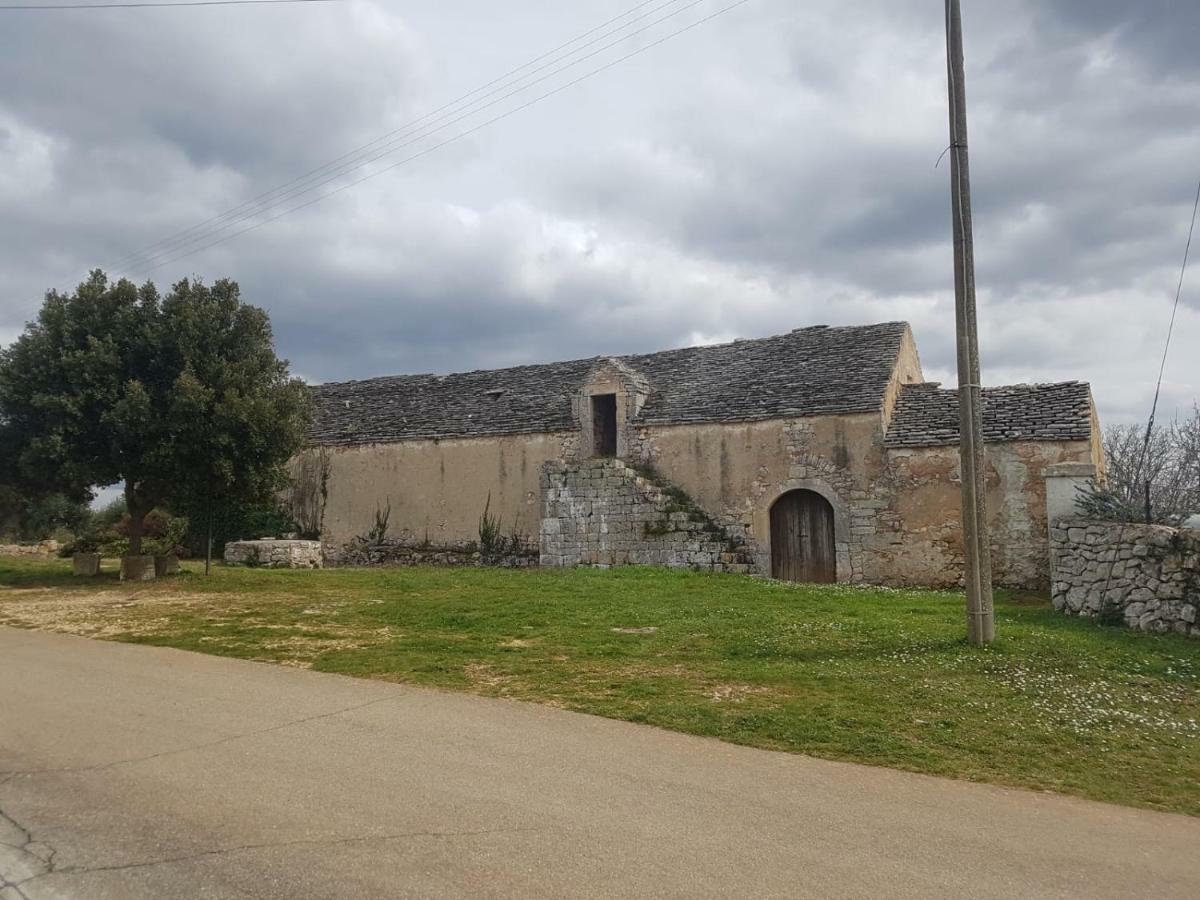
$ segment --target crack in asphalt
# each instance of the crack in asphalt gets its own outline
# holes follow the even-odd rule
[[[36,879],[55,873],[57,850],[51,845],[43,841],[35,841],[33,832],[0,808],[0,824],[6,823],[23,838],[23,843],[0,842],[0,846],[7,847],[19,854],[22,862],[32,870],[33,874],[18,880],[12,880],[8,874],[0,870],[0,891],[10,889],[22,900],[29,900],[22,886]],[[44,857],[33,847],[46,848],[47,853]]]
[[[544,831],[543,827],[519,827],[456,831],[421,831],[345,837],[341,838],[303,839],[219,848],[157,859],[111,865],[55,867],[51,864],[46,870],[17,882],[0,882],[0,889],[11,886],[25,900],[30,900],[21,888],[25,885],[50,875],[71,876],[105,872],[114,872],[187,862],[195,860],[244,852],[280,849],[297,846],[336,846],[369,842],[407,840],[425,837],[438,838],[457,838]]]
[[[434,832],[348,838],[329,841],[300,841],[218,849],[187,856],[107,867],[76,867],[60,868],[56,866],[57,849],[47,843],[34,840],[32,832],[0,809],[0,823],[6,822],[24,838],[21,845],[0,841],[0,845],[16,851],[35,874],[14,881],[0,870],[0,891],[11,890],[22,900],[30,900],[22,886],[50,875],[61,874],[83,874],[95,871],[109,871],[158,865],[247,850],[287,846],[291,843],[334,844],[368,840],[397,840],[426,834],[430,836],[465,836],[472,833]],[[19,777],[31,777],[44,774],[75,774],[99,771],[205,749],[364,709],[397,698],[388,696],[326,712],[291,720],[271,726],[165,751],[85,766],[8,771],[0,779],[0,788]],[[30,848],[36,846],[45,847],[48,851],[45,858]]]
[[[72,774],[99,771],[205,749],[261,735],[352,712],[395,699],[393,695],[323,713],[312,715],[251,731],[228,736],[201,743],[140,756],[126,758],[84,766],[20,770],[11,772],[0,782],[0,786],[17,777],[29,777],[46,774]]]

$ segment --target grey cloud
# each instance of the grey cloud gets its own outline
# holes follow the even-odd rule
[[[815,322],[913,321],[928,375],[950,380],[954,371],[947,165],[933,166],[947,139],[940,3],[758,0],[731,16],[417,163],[249,234],[151,272],[160,285],[193,272],[240,279],[246,298],[271,310],[280,349],[307,378],[325,380],[406,371],[441,371],[600,354],[647,351],[697,340],[765,334]],[[34,312],[43,289],[73,285],[88,267],[185,228],[381,134],[617,11],[620,4],[589,0],[559,6],[515,0],[501,17],[491,3],[464,7],[475,28],[435,1],[356,0],[309,14],[26,19],[0,33],[0,334],[9,337]],[[968,6],[969,79],[985,365],[989,380],[1092,379],[1105,414],[1126,418],[1145,413],[1200,160],[1198,57],[1180,52],[1200,13],[1196,4],[1007,0]],[[1166,394],[1177,405],[1200,388],[1186,361],[1200,348],[1198,316],[1188,308],[1182,318]],[[1200,310],[1200,291],[1192,289],[1184,303]]]

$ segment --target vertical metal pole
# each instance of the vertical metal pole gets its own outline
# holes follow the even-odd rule
[[[1145,523],[1152,524],[1151,480],[1147,479],[1144,485],[1144,501]]]
[[[962,517],[966,570],[968,637],[973,645],[985,645],[995,640],[989,535],[986,510],[986,490],[982,430],[982,397],[977,327],[972,218],[968,151],[965,76],[960,0],[946,0],[946,12],[951,150],[950,148],[954,245],[957,354],[959,387]]]

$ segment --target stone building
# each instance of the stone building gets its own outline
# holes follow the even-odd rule
[[[460,546],[477,540],[484,508],[549,566],[645,563],[763,574],[795,580],[924,585],[957,585],[962,575],[955,392],[925,382],[911,330],[904,322],[859,327],[808,327],[775,337],[654,353],[444,375],[401,376],[318,386],[310,448],[295,461],[301,500],[328,545],[343,545],[385,520],[391,538],[409,546]],[[1049,583],[1044,470],[1064,462],[1102,465],[1097,421],[1088,384],[1072,382],[987,389],[984,396],[988,494],[997,584],[1043,588]]]

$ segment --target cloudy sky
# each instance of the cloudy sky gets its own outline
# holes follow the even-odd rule
[[[938,0],[751,0],[658,45],[659,40],[730,5],[735,0],[591,0],[348,0],[326,4],[0,13],[0,345],[15,338],[49,287],[71,288],[92,266],[165,285],[187,275],[237,278],[246,299],[271,311],[280,352],[310,381],[487,367],[779,333],[798,326],[908,319],[914,326],[928,378],[953,383],[953,290],[947,166],[934,167],[947,142],[943,6]],[[1144,418],[1153,392],[1200,171],[1200,5],[1192,0],[965,0],[983,359],[986,383],[1089,379],[1106,421]],[[1200,272],[1190,273],[1164,385],[1164,414],[1189,407],[1200,392]],[[256,198],[382,137],[365,169],[356,155],[259,203]],[[478,92],[477,88],[591,30],[590,36]],[[645,51],[523,109],[532,100],[640,49]]]

